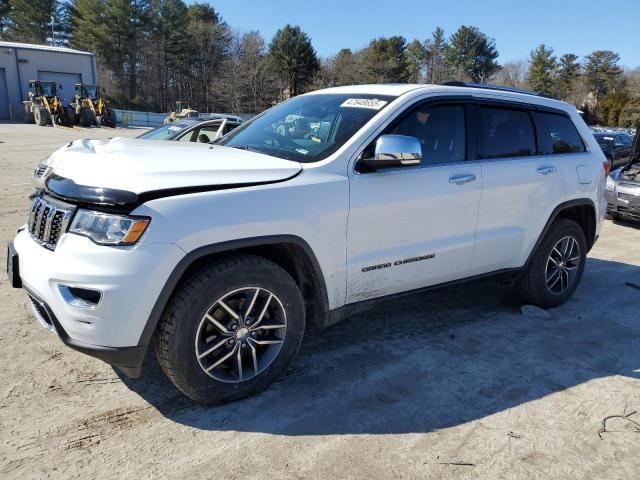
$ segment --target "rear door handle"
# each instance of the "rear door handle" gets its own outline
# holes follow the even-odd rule
[[[476,177],[473,175],[458,175],[460,176],[456,176],[449,178],[449,183],[460,185],[462,185],[476,180]]]
[[[551,174],[549,173],[554,173],[558,170],[557,169],[556,167],[548,166],[546,167],[539,167],[537,170],[538,173],[544,175]]]

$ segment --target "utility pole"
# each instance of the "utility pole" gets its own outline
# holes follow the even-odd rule
[[[55,40],[54,21],[54,17],[52,14],[50,18],[51,22],[51,26],[52,38],[51,44],[52,42],[52,46],[54,46],[56,45]]]

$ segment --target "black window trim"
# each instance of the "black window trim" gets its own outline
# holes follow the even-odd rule
[[[539,150],[538,138],[535,123],[530,112],[531,109],[525,104],[520,104],[523,106],[518,106],[517,102],[508,102],[501,105],[494,104],[493,102],[487,104],[486,102],[482,101],[474,103],[474,109],[473,124],[479,124],[479,110],[484,107],[489,108],[521,112],[526,114],[532,128],[534,143],[535,155],[527,155],[487,158],[478,158],[477,153],[475,159],[476,161],[485,162],[495,161],[514,160],[542,156],[538,154]],[[477,131],[476,134],[476,143],[479,143],[477,137]]]
[[[377,140],[381,136],[394,129],[414,111],[418,108],[440,106],[462,106],[464,110],[465,138],[465,158],[459,161],[453,162],[423,163],[412,167],[392,167],[379,170],[376,172],[386,172],[400,170],[413,170],[446,165],[457,165],[470,161],[474,161],[476,152],[475,150],[476,144],[475,135],[471,136],[471,132],[475,134],[474,122],[472,118],[471,104],[473,103],[473,97],[468,95],[457,95],[453,96],[441,96],[433,98],[422,99],[405,106],[378,134],[374,135],[371,141],[366,142],[365,146],[360,153],[359,157],[370,148]],[[359,158],[354,162],[354,170],[356,174],[362,174],[377,173],[358,169]]]
[[[531,112],[530,111],[530,115],[536,134],[537,157],[538,156],[546,157],[549,156],[568,155],[583,154],[588,151],[587,145],[584,140],[582,136],[569,115],[567,115],[565,111],[564,114],[560,114],[552,112],[546,112],[542,111],[539,113],[544,113],[552,115],[559,115],[564,117],[568,119],[570,123],[581,142],[583,150],[580,152],[575,152],[557,153],[545,154],[541,153],[541,146],[538,142],[538,126]]]
[[[510,157],[505,157],[486,159],[481,159],[476,157],[471,160],[486,162],[513,160],[553,156],[578,155],[588,153],[587,144],[572,120],[570,115],[565,111],[551,107],[527,103],[503,100],[489,99],[482,99],[475,97],[471,103],[475,109],[485,106],[491,108],[501,108],[509,110],[514,110],[523,111],[527,113],[533,128],[536,152],[535,155]],[[553,154],[542,154],[540,145],[537,125],[533,117],[532,112],[537,112],[563,116],[569,120],[579,137],[584,149],[582,152],[573,152]],[[474,112],[473,123],[477,124],[477,112]]]
[[[536,124],[531,115],[531,111],[561,115],[573,122],[569,113],[561,109],[539,104],[478,96],[467,94],[462,95],[444,95],[433,97],[421,98],[400,107],[400,111],[385,125],[379,133],[373,135],[358,148],[359,152],[352,168],[355,174],[367,174],[376,172],[361,171],[358,167],[360,157],[379,137],[394,127],[416,108],[426,106],[445,105],[465,105],[465,122],[466,146],[465,159],[458,162],[428,163],[418,165],[414,167],[397,167],[381,170],[383,171],[410,170],[449,165],[459,165],[468,162],[486,162],[510,160],[529,158],[546,157],[551,155],[538,155],[539,149]],[[534,130],[534,134],[536,141],[536,155],[530,156],[497,158],[491,159],[481,159],[477,158],[476,110],[478,106],[485,106],[528,111]],[[556,155],[579,155],[589,153],[588,143],[584,141],[583,135],[573,124],[584,146],[584,152],[565,153]]]

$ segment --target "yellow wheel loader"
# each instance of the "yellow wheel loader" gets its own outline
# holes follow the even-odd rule
[[[163,124],[167,124],[175,122],[177,120],[185,118],[198,118],[198,112],[190,108],[189,103],[185,101],[176,101],[176,107],[174,111],[170,112],[170,114],[163,120]]]
[[[26,123],[35,123],[40,126],[47,126],[50,122],[52,126],[60,125],[73,126],[73,116],[70,108],[64,107],[57,93],[56,81],[45,81],[31,80],[29,83],[29,91],[28,95],[29,99],[23,102],[24,113],[24,119]]]
[[[94,125],[99,126],[116,127],[116,114],[114,110],[108,107],[102,96],[101,90],[99,85],[79,83],[74,85],[76,93],[74,100],[71,104],[74,114],[74,122],[86,127]]]

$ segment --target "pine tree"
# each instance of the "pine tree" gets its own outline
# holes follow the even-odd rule
[[[412,83],[419,83],[424,80],[424,76],[426,63],[427,51],[424,44],[415,38],[406,48],[406,57],[407,65],[408,81]]]
[[[576,82],[580,75],[580,65],[578,61],[578,56],[574,54],[569,53],[563,55],[560,58],[558,64],[558,71],[556,81],[555,93],[558,99],[566,100],[573,92]]]
[[[432,38],[425,41],[426,57],[426,70],[425,83],[438,84],[446,80],[449,76],[449,68],[446,57],[446,53],[448,46],[443,28],[437,27],[433,33]]]
[[[0,0],[0,38],[4,38],[4,34],[10,23],[9,19],[9,15],[11,8],[9,0]]]
[[[153,71],[155,79],[147,77],[147,81],[153,82],[150,90],[155,91],[154,101],[162,111],[168,110],[175,100],[175,96],[180,94],[181,81],[189,72],[190,65],[189,56],[191,41],[188,29],[189,21],[188,8],[182,0],[151,0],[149,8],[149,21],[147,27],[149,31],[149,50],[147,54],[153,61],[154,66]],[[174,94],[170,95],[170,85],[176,85],[172,90]]]
[[[409,78],[408,64],[406,54],[406,39],[400,35],[387,38],[382,37],[372,41],[361,53],[362,57],[363,81],[369,83],[386,83],[407,82]]]
[[[307,34],[301,31],[300,27],[287,24],[274,35],[269,47],[269,53],[285,87],[291,96],[299,94],[312,79],[314,75],[321,67],[315,51]]]
[[[595,51],[585,57],[584,70],[584,75],[586,83],[595,96],[596,100],[606,95],[613,90],[623,71],[618,64],[620,60],[619,55],[611,51]]]
[[[502,67],[496,61],[499,55],[495,45],[495,41],[475,27],[470,27],[462,25],[451,37],[446,53],[447,60],[451,67],[453,72],[457,79],[464,80],[469,79],[475,82],[485,82]]]
[[[64,44],[66,40],[67,24],[67,17],[65,7],[58,0],[10,0],[10,9],[6,17],[7,29],[3,36],[11,40],[28,43],[45,44],[49,43],[57,45]]]
[[[530,53],[530,64],[528,76],[528,81],[530,88],[542,94],[551,95],[554,89],[557,66],[557,60],[553,53],[553,49],[542,44]]]

